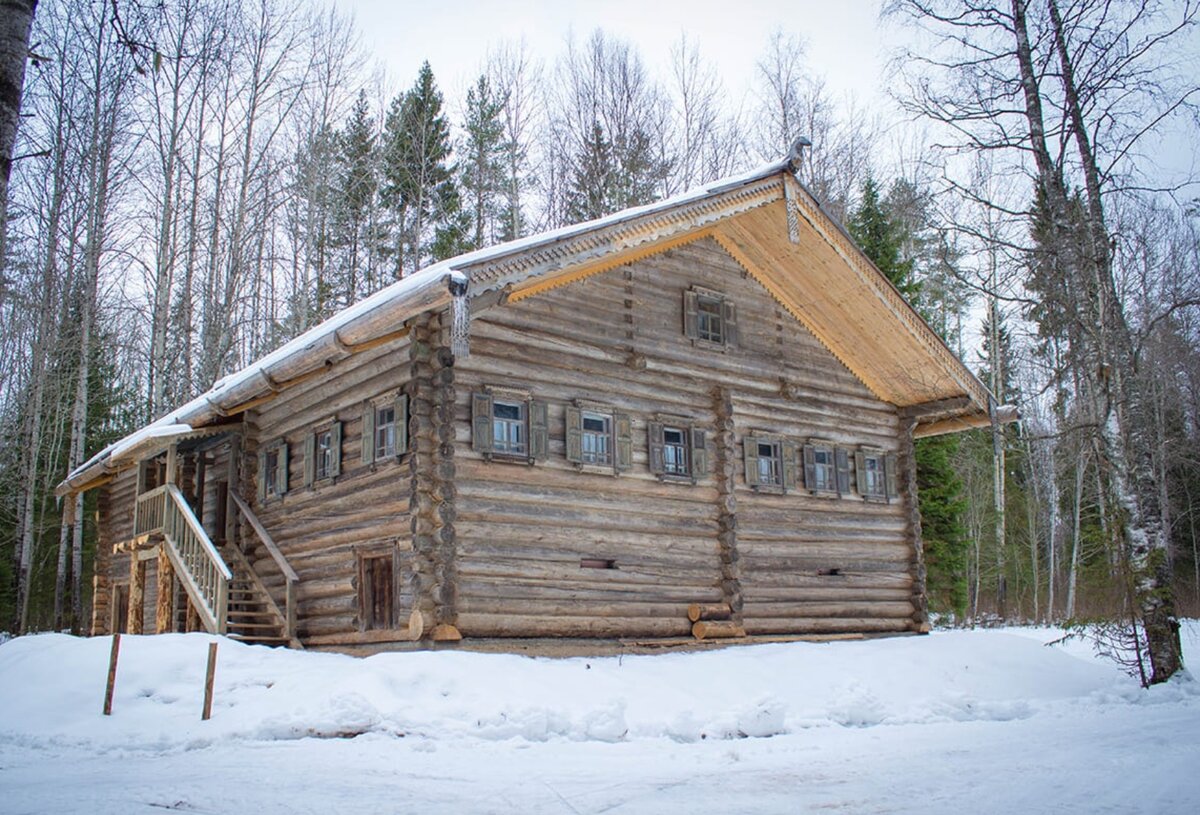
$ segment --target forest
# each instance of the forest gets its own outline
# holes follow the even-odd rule
[[[676,32],[668,70],[655,73],[634,45],[602,29],[566,38],[557,54],[538,55],[523,40],[492,42],[464,94],[448,94],[427,61],[413,77],[388,77],[365,49],[347,12],[304,0],[44,0],[35,3],[20,113],[0,230],[0,630],[87,629],[95,512],[91,497],[64,508],[53,490],[66,473],[102,448],[356,300],[438,259],[653,201],[783,156],[798,135],[811,139],[799,178],[999,399],[1021,407],[1020,424],[921,441],[919,487],[930,605],[945,625],[1038,621],[1115,623],[1137,653],[1170,635],[1177,615],[1200,613],[1200,207],[1194,177],[1165,170],[1164,153],[1192,149],[1200,124],[1198,3],[1186,0],[886,0],[879,23],[902,31],[887,74],[898,121],[835,91],[806,51],[804,25],[779,29],[762,43],[751,88],[727,87],[712,56]]]

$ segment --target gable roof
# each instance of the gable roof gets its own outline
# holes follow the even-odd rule
[[[917,436],[956,431],[986,424],[995,400],[793,175],[790,158],[702,186],[662,201],[493,246],[435,263],[359,301],[239,371],[218,380],[207,392],[96,454],[57,486],[58,495],[84,490],[103,482],[111,472],[135,462],[128,455],[214,425],[264,402],[286,387],[325,372],[347,357],[405,334],[404,323],[423,313],[451,306],[476,313],[504,302],[516,301],[694,240],[711,236],[876,395],[918,422]],[[1015,411],[1005,411],[1002,419],[1015,419]]]

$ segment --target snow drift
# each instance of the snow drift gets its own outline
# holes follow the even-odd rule
[[[860,727],[1022,719],[1055,705],[1146,704],[1183,700],[1196,704],[1200,691],[1187,679],[1145,692],[1110,665],[1090,658],[1085,645],[1044,647],[1055,631],[940,632],[930,636],[851,642],[771,644],[694,653],[559,659],[447,651],[383,654],[367,658],[271,649],[221,639],[212,720],[199,721],[208,635],[123,636],[112,718],[99,715],[111,639],[47,635],[18,638],[0,646],[0,740],[29,745],[77,746],[92,749],[192,749],[225,740],[286,740],[310,737],[349,737],[367,733],[422,739],[621,741],[643,739],[699,740],[771,736],[822,727]],[[1184,633],[1194,644],[1200,628]]]

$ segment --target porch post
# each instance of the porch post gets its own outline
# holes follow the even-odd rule
[[[170,633],[174,627],[174,570],[171,562],[167,554],[165,546],[160,544],[157,557],[156,633]]]
[[[145,562],[140,559],[137,551],[130,551],[130,574],[128,608],[126,631],[130,634],[144,634],[144,609],[146,569]]]

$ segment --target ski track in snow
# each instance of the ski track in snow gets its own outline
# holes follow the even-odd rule
[[[1200,684],[1186,676],[1146,692],[1079,642],[1046,648],[1058,630],[1009,628],[854,642],[759,645],[696,653],[557,659],[442,651],[357,658],[252,647],[221,639],[212,721],[199,722],[207,634],[123,637],[113,717],[100,715],[110,640],[47,635],[18,638],[0,646],[0,813],[304,812],[559,813],[960,813],[1130,813],[1188,812],[1200,809]],[[1200,622],[1184,628],[1185,657],[1200,655]]]

